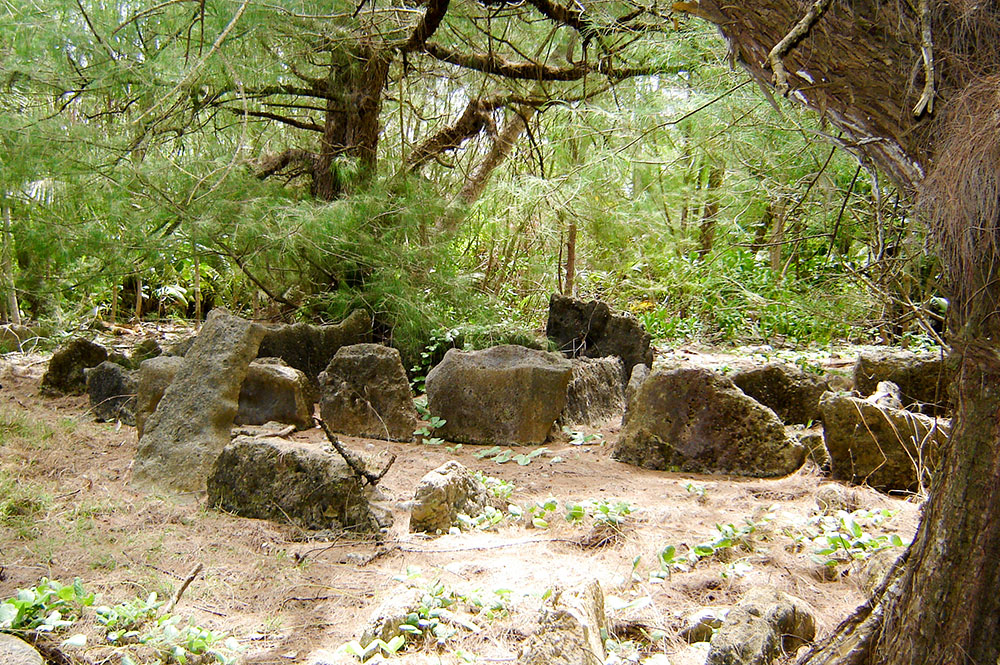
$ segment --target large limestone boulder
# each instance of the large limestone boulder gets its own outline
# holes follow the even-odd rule
[[[858,484],[865,484],[884,491],[896,490],[915,491],[921,484],[927,488],[938,459],[938,449],[947,439],[950,429],[950,422],[875,403],[881,393],[876,393],[876,399],[865,399],[830,392],[823,395],[820,401],[824,425],[824,442],[831,461],[831,476],[835,479]]]
[[[566,405],[560,418],[563,423],[599,427],[614,419],[620,419],[624,411],[623,363],[619,357],[611,357],[593,359],[581,358],[572,360],[572,377],[568,387]]]
[[[952,380],[952,372],[948,369],[945,358],[939,353],[916,354],[909,351],[873,350],[861,353],[854,367],[854,388],[860,395],[870,395],[875,391],[879,382],[889,381],[897,385],[900,389],[903,406],[911,411],[917,411],[930,415],[944,415],[950,409],[951,401],[948,388]]]
[[[258,425],[273,421],[295,425],[299,429],[307,429],[313,426],[312,418],[314,403],[312,387],[302,372],[289,367],[280,359],[268,358],[259,358],[250,363],[240,390],[238,411],[233,423],[239,425]],[[143,362],[140,367],[137,394],[136,424],[139,438],[143,435],[145,421],[155,410],[166,389],[174,379],[183,363],[183,357],[164,355]]]
[[[356,310],[339,324],[319,326],[302,323],[272,326],[268,328],[260,345],[258,355],[262,357],[278,357],[293,367],[305,373],[311,382],[316,382],[319,374],[324,371],[333,357],[342,346],[364,343],[372,341],[372,321],[370,315],[361,310]]]
[[[67,394],[83,394],[86,390],[86,380],[83,369],[95,367],[109,358],[107,349],[96,343],[80,338],[74,338],[55,352],[50,360],[46,371],[41,380],[40,389],[42,394],[52,396]]]
[[[646,468],[695,472],[718,472],[759,477],[787,475],[800,467],[804,460],[805,450],[786,434],[784,427],[774,412],[745,395],[728,378],[703,368],[675,368],[652,372],[639,387],[629,405],[628,416],[613,452],[614,459]]]
[[[261,425],[271,421],[291,424],[301,430],[313,427],[313,411],[312,388],[303,372],[289,366],[279,358],[259,358],[251,362],[240,390],[237,413],[234,421],[235,425]]]
[[[237,412],[239,391],[251,360],[255,358],[264,330],[262,326],[243,320],[217,307],[210,312],[195,343],[185,356],[174,379],[166,390],[155,410],[145,423],[133,469],[132,486],[142,491],[159,490],[180,493],[203,491],[211,468],[222,449],[229,443],[232,424]]]
[[[544,609],[538,628],[524,643],[517,662],[523,665],[595,665],[605,662],[606,656],[603,639],[608,629],[603,592],[598,581],[594,580],[578,588],[553,594],[550,608]]]
[[[120,421],[128,425],[135,425],[135,414],[138,379],[136,371],[127,369],[115,363],[105,361],[95,367],[85,370],[87,392],[89,396],[91,410],[97,422]]]
[[[651,337],[644,329],[641,323],[632,316],[613,314],[607,304],[599,301],[585,302],[554,293],[550,298],[546,335],[557,344],[560,351],[570,357],[589,357],[594,358],[614,355],[622,359],[624,368],[623,381],[629,378],[633,366],[641,363],[652,367],[653,353],[650,347]]]
[[[348,435],[397,441],[411,441],[418,420],[407,378],[397,349],[375,344],[359,344],[341,347],[319,377],[320,391],[320,412],[323,419],[331,429]]]
[[[820,420],[819,397],[830,388],[826,379],[814,374],[810,374],[795,366],[779,363],[769,364],[736,373],[732,377],[733,383],[749,396],[773,410],[785,424],[806,424]]]
[[[813,610],[803,601],[771,587],[756,587],[747,592],[734,609],[729,611],[723,624],[712,637],[706,665],[767,665],[784,653],[793,653],[796,649],[814,638],[816,626]]]
[[[457,517],[459,513],[474,517],[482,513],[487,505],[499,509],[505,508],[503,501],[499,499],[463,465],[452,460],[425,475],[417,486],[411,508],[409,528],[411,532],[447,533],[451,526],[457,524]]]
[[[357,533],[378,531],[379,525],[369,503],[369,493],[342,457],[330,448],[271,437],[238,436],[222,450],[216,459],[207,480],[208,506],[245,517],[291,523],[306,529],[346,531]]]
[[[430,371],[425,381],[430,413],[447,421],[437,434],[448,440],[479,444],[530,445],[544,442],[566,402],[567,388],[572,375],[572,364],[558,354],[538,351],[515,345],[502,345],[479,351],[449,350],[442,361]]]
[[[4,633],[0,633],[0,662],[4,665],[44,665],[43,659],[38,651],[31,645],[17,637]]]

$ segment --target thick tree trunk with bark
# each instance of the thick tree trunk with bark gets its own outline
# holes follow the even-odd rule
[[[385,51],[374,52],[364,48],[339,54],[343,61],[331,66],[326,85],[328,95],[324,125],[319,151],[312,166],[312,193],[318,198],[329,201],[339,198],[349,184],[344,174],[344,168],[337,162],[340,157],[354,160],[355,182],[364,182],[375,174],[383,92],[387,81],[392,55]]]
[[[1000,117],[1000,3],[969,0],[921,0],[917,2],[865,0],[761,0],[739,3],[704,0],[673,5],[717,24],[730,42],[734,56],[762,86],[788,87],[789,96],[811,106],[845,134],[846,147],[885,172],[903,191],[918,199],[949,275],[951,363],[959,370],[953,389],[957,401],[952,436],[943,454],[915,541],[884,587],[829,637],[800,660],[800,664],[996,665],[1000,651],[1000,532],[994,526],[1000,519]]]

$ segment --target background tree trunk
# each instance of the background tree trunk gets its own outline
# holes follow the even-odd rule
[[[3,234],[2,257],[2,268],[3,290],[7,293],[4,301],[5,309],[10,322],[17,326],[22,324],[13,271],[13,238],[11,230],[11,208],[4,202],[2,206]]]
[[[705,188],[705,199],[702,217],[699,230],[699,245],[698,256],[703,257],[710,253],[714,244],[714,239],[719,210],[720,190],[723,184],[724,168],[713,161],[708,168],[708,176]]]
[[[318,154],[313,164],[312,193],[319,199],[331,201],[341,196],[349,185],[366,182],[375,174],[382,102],[392,57],[388,52],[362,52],[349,51],[335,54],[339,62],[331,66],[325,85],[327,97],[324,127]],[[342,157],[354,160],[350,167],[337,161]]]

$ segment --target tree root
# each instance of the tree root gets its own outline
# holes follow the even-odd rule
[[[814,645],[797,661],[796,665],[868,665],[873,650],[881,637],[884,620],[887,612],[898,600],[901,593],[903,576],[910,553],[909,549],[899,557],[882,582],[874,591],[870,600],[858,607],[852,615],[843,621],[827,639]]]

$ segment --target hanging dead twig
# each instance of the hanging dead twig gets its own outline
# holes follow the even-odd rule
[[[934,109],[935,86],[934,82],[935,76],[930,10],[930,0],[920,0],[919,7],[921,30],[921,49],[925,78],[923,90],[920,98],[912,111],[914,117],[920,117],[923,113],[932,114]]]
[[[768,55],[768,62],[774,75],[774,82],[777,92],[782,96],[787,95],[789,90],[788,75],[781,59],[793,48],[795,44],[807,34],[831,4],[832,0],[815,0],[807,12],[798,22],[771,50]]]

